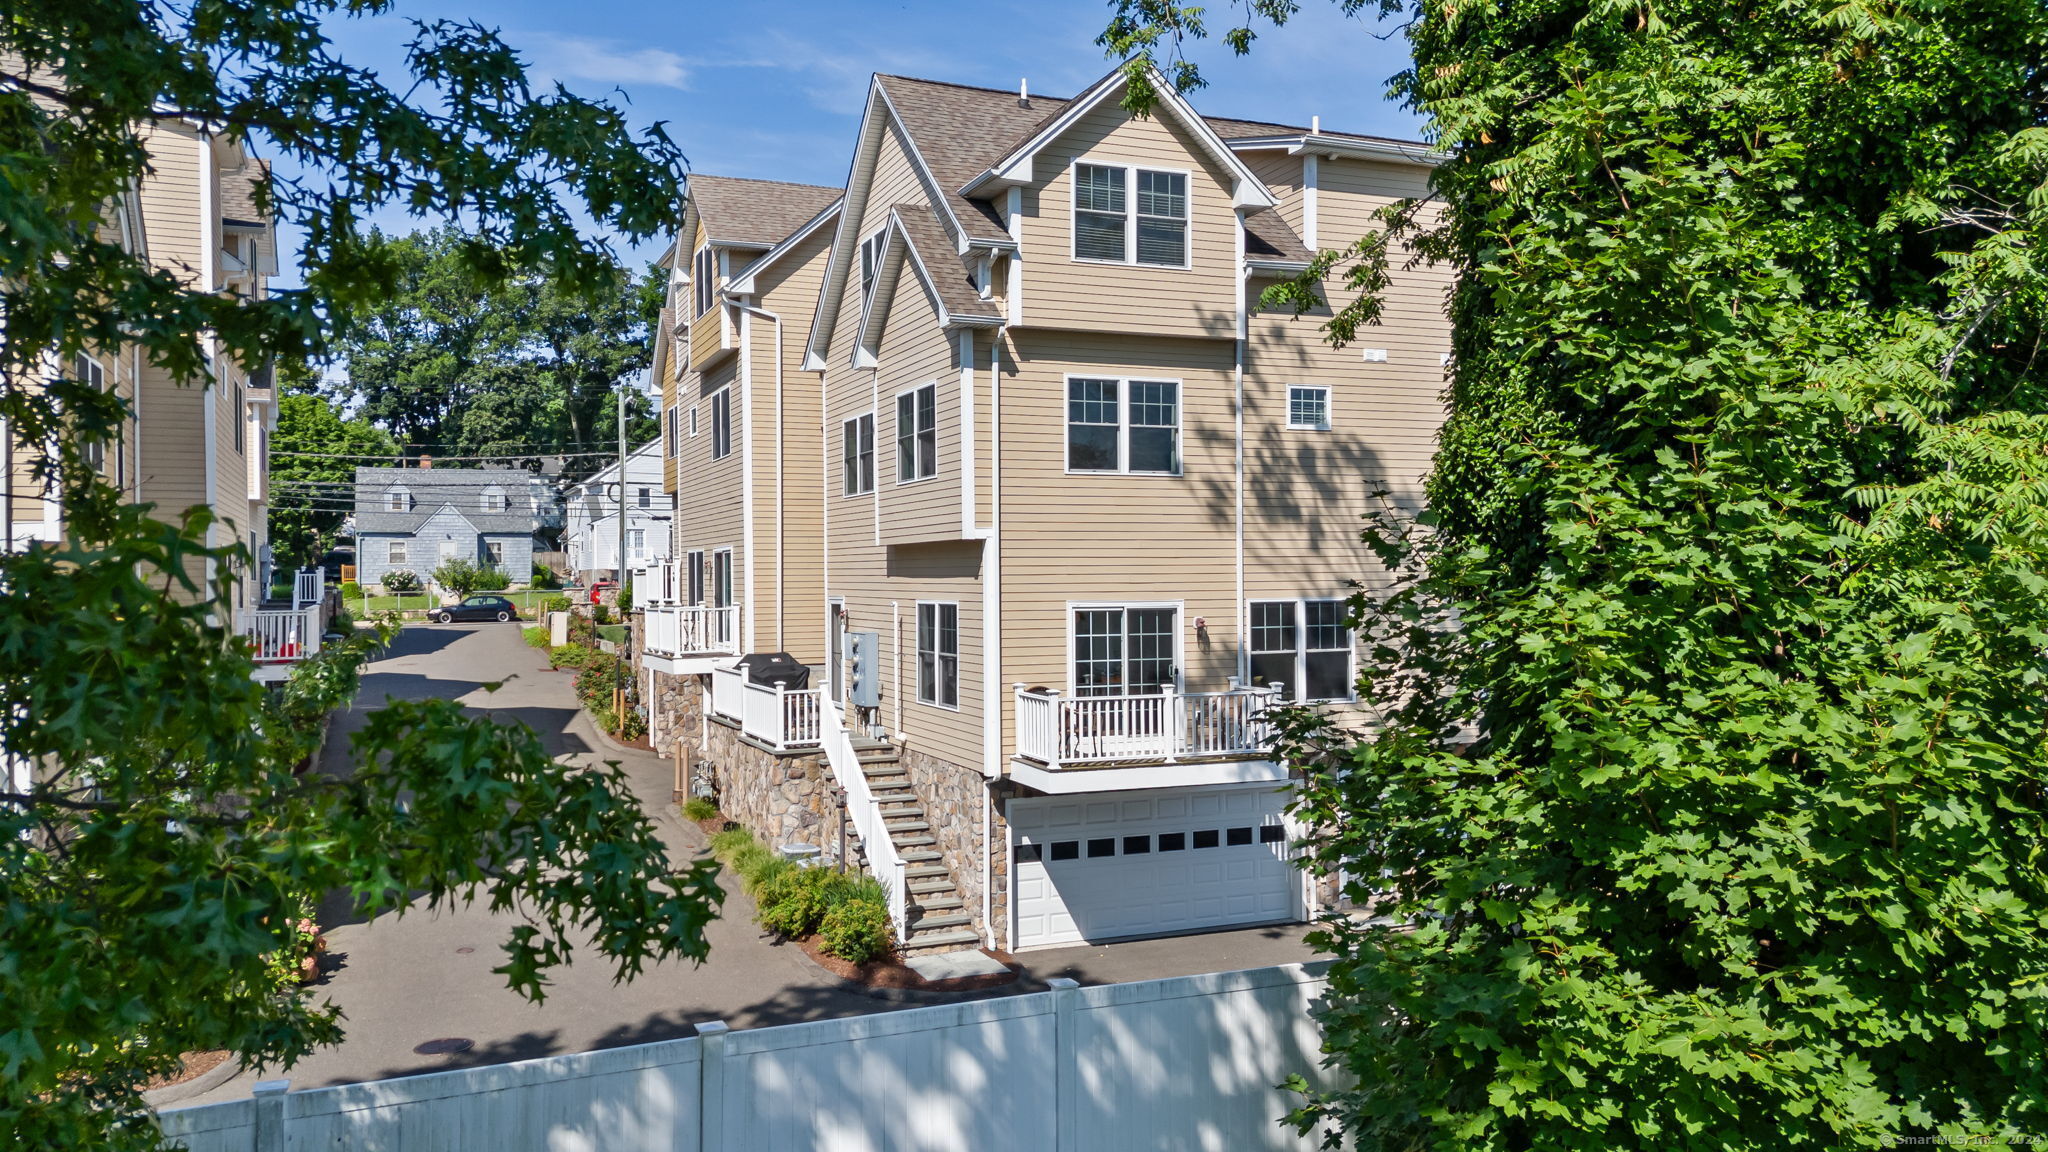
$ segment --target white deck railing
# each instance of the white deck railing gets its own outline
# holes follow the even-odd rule
[[[260,664],[296,663],[319,652],[323,622],[321,602],[294,609],[264,609],[241,613],[240,631],[255,647],[254,658]]]
[[[1283,699],[1281,685],[1212,693],[1169,693],[1073,697],[1015,685],[1017,753],[1052,767],[1078,764],[1263,754],[1272,738],[1272,727],[1262,714]]]
[[[303,608],[321,603],[325,598],[324,569],[315,568],[298,571],[295,575],[293,604],[295,608]]]
[[[737,652],[738,630],[738,607],[691,606],[653,603],[642,607],[645,651],[652,655],[672,657],[700,654]]]
[[[778,686],[771,688],[749,682],[743,668],[725,668],[712,671],[712,705],[713,713],[739,725],[742,732],[776,751],[790,751],[820,747],[824,736],[824,694],[820,689],[789,690]]]

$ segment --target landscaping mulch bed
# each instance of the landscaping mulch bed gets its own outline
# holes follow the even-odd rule
[[[148,1091],[160,1089],[187,1082],[210,1072],[231,1058],[232,1054],[225,1049],[183,1053],[181,1069],[170,1076],[153,1079],[143,1086],[143,1090]]]
[[[894,955],[858,965],[822,952],[820,937],[812,936],[796,941],[807,957],[836,976],[874,988],[896,989],[935,992],[968,992],[1003,986],[1015,981],[1019,974],[1014,962],[999,956],[1001,961],[1012,966],[1008,972],[938,981],[928,981]]]

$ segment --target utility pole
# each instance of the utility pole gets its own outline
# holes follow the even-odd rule
[[[623,598],[627,577],[627,473],[626,410],[631,378],[621,381],[616,399],[617,446],[618,542],[615,605]],[[613,711],[621,736],[626,729],[625,718],[626,696],[625,691],[627,652],[631,640],[630,621],[622,610],[619,622],[626,626],[626,642],[621,644],[615,653],[617,657]]]

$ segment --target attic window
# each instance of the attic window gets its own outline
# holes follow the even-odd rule
[[[697,251],[693,263],[694,315],[700,316],[709,311],[713,302],[715,283],[716,261],[713,249],[708,245]]]
[[[387,491],[385,504],[387,512],[404,512],[409,510],[411,506],[411,500],[409,492],[402,486],[392,487]]]
[[[879,232],[862,241],[860,248],[861,286],[863,302],[871,296],[873,286],[877,277],[882,256],[884,233]]]
[[[487,513],[496,513],[506,511],[508,504],[507,497],[503,489],[494,485],[485,489],[482,494],[482,510]]]
[[[1141,264],[1165,267],[1186,267],[1188,251],[1188,174],[1089,164],[1075,165],[1073,191],[1074,258],[1078,260]]]

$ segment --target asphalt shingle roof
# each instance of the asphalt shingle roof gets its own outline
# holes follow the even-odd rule
[[[949,314],[955,317],[980,317],[1000,319],[1002,314],[991,301],[981,298],[969,275],[961,265],[935,212],[921,204],[901,204],[893,206],[893,211],[902,224],[906,240],[918,259],[933,278],[941,301]]]
[[[841,197],[841,189],[774,181],[692,174],[688,182],[689,193],[712,241],[770,249]]]
[[[266,215],[258,210],[255,194],[255,186],[267,182],[271,166],[267,160],[254,160],[248,170],[225,173],[221,181],[219,207],[223,219],[231,223],[252,227],[263,227],[266,223]]]
[[[534,530],[536,520],[530,485],[534,474],[518,469],[360,467],[356,469],[355,498],[355,522],[358,533],[412,533],[444,507],[453,506],[483,534],[526,534]],[[404,512],[386,511],[385,493],[396,484],[404,487],[412,496],[413,508]],[[483,490],[494,485],[502,488],[508,504],[504,512],[483,512]]]

